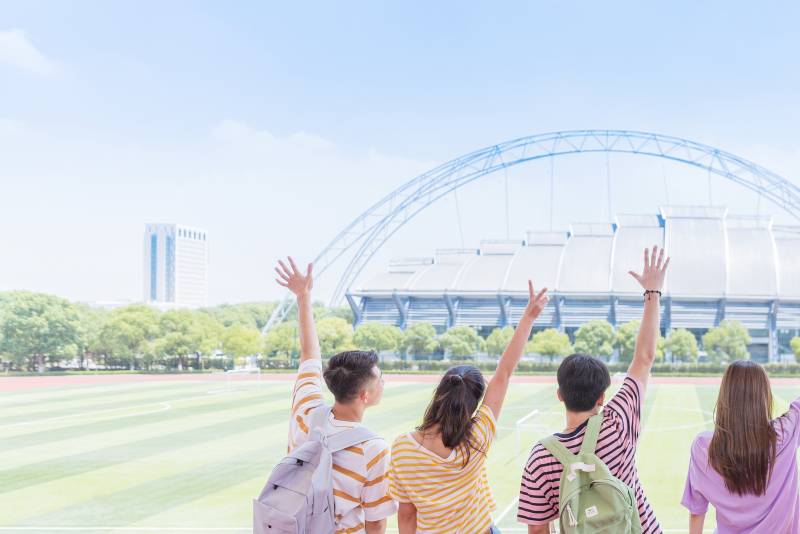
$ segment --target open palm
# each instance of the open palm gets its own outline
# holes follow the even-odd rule
[[[652,249],[652,254],[646,247],[644,250],[644,266],[641,274],[629,270],[629,272],[645,290],[654,291],[660,291],[663,286],[666,270],[670,260],[669,257],[664,258],[664,248],[660,249],[654,245]]]
[[[313,265],[309,262],[305,274],[302,274],[291,257],[287,257],[289,267],[281,259],[275,269],[279,277],[275,279],[278,284],[288,289],[297,296],[306,295],[310,294],[313,284]]]

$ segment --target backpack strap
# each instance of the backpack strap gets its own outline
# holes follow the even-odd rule
[[[323,404],[310,412],[308,422],[309,431],[315,429],[324,430],[324,426],[331,412],[331,407]]]
[[[566,468],[570,465],[579,461],[578,457],[569,451],[560,441],[556,436],[552,435],[546,437],[538,442],[541,444]]]
[[[588,419],[587,429],[583,439],[580,451],[580,455],[590,454],[594,454],[596,449],[597,442],[599,435],[603,414],[602,410]]]
[[[327,448],[331,453],[339,451],[379,437],[379,436],[367,428],[362,426],[357,426],[329,436],[326,439]]]

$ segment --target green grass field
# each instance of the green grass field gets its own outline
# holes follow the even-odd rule
[[[285,451],[290,382],[171,381],[65,386],[0,392],[0,532],[249,532],[252,498],[259,492],[271,468]],[[691,439],[699,430],[708,428],[717,386],[690,384],[651,384],[646,399],[638,460],[640,478],[666,532],[686,532],[686,515],[680,504]],[[504,532],[525,532],[515,520],[515,500],[521,470],[531,443],[547,431],[560,429],[563,418],[551,383],[512,384],[501,420],[499,437],[490,453],[488,467],[498,507],[495,516]],[[389,375],[384,401],[368,413],[366,423],[389,440],[413,427],[421,415],[433,387],[430,383],[393,383]],[[800,388],[788,385],[776,385],[777,409],[783,411]],[[517,431],[517,421],[534,411],[540,412],[526,420]]]

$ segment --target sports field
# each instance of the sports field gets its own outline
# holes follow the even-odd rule
[[[252,497],[259,492],[271,468],[285,451],[291,382],[285,377],[249,376],[230,381],[222,377],[144,377],[124,376],[0,378],[0,533],[21,532],[249,532]],[[679,505],[692,436],[709,425],[717,388],[716,379],[654,379],[646,396],[638,463],[643,485],[666,532],[686,532],[686,514]],[[555,387],[550,378],[523,377],[512,385],[501,420],[499,438],[490,453],[489,472],[498,506],[495,517],[503,532],[526,532],[515,520],[515,500],[521,469],[531,443],[547,431],[560,429],[563,417],[555,397]],[[366,423],[389,440],[414,426],[427,403],[435,377],[388,377],[383,404],[368,412]],[[797,380],[774,382],[778,410],[783,411],[800,390]]]

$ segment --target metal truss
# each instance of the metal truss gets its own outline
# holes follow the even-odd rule
[[[396,189],[371,206],[336,235],[314,260],[316,274],[321,275],[342,256],[347,255],[347,266],[331,298],[331,304],[339,305],[344,294],[376,252],[401,228],[421,211],[449,193],[475,180],[501,170],[538,159],[581,153],[619,153],[658,157],[694,166],[730,180],[760,194],[796,218],[800,220],[800,188],[769,170],[743,158],[716,148],[685,139],[653,133],[619,130],[576,130],[540,134],[517,139],[484,148],[454,159],[416,177]],[[283,320],[295,302],[287,295],[275,310],[264,328],[264,332]]]

